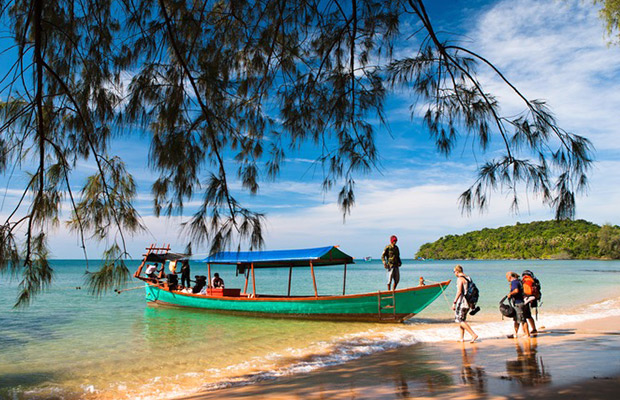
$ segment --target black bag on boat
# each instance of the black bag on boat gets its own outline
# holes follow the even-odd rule
[[[195,281],[196,283],[192,290],[192,293],[200,293],[200,292],[206,285],[206,280],[207,280],[206,276],[196,275],[195,277]]]
[[[178,285],[178,276],[175,274],[167,274],[168,286],[170,290],[176,290],[176,289]]]
[[[509,304],[505,304],[504,302],[507,298],[507,295],[500,300],[499,306],[499,310],[503,317],[504,316],[510,318],[514,317],[516,312],[514,308]]]

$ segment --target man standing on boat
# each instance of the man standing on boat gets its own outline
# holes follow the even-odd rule
[[[388,290],[392,290],[391,282],[394,282],[393,289],[395,291],[400,279],[399,268],[402,264],[400,257],[399,247],[396,244],[398,239],[394,234],[390,238],[390,244],[386,246],[383,252],[381,257],[383,264],[387,271],[388,277]]]
[[[188,260],[184,260],[182,261],[181,272],[181,285],[185,287],[186,288],[191,288],[190,275],[190,267],[189,262]]]

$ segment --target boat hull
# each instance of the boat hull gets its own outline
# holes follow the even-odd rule
[[[450,280],[436,284],[397,290],[393,292],[379,292],[341,296],[297,297],[283,297],[261,296],[254,298],[245,296],[235,297],[216,297],[172,291],[151,283],[146,283],[146,299],[151,304],[164,306],[198,308],[219,312],[246,315],[277,317],[330,320],[388,322],[401,322],[412,317],[420,312],[434,301],[449,286]]]

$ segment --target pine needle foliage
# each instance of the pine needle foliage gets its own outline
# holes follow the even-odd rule
[[[130,273],[124,261],[125,255],[122,249],[117,244],[104,252],[104,263],[97,272],[87,272],[85,276],[85,283],[87,284],[90,293],[96,296],[100,296],[108,291],[110,286],[121,287],[129,280]]]
[[[48,288],[52,281],[54,270],[49,266],[47,248],[44,234],[39,234],[32,239],[32,257],[23,264],[23,278],[19,285],[20,292],[17,299],[16,306],[21,307],[25,307],[31,303],[36,295]]]
[[[616,44],[620,44],[620,0],[593,0],[593,4],[601,4],[602,6],[599,12],[601,18],[605,24],[607,34],[610,38],[612,43]]]
[[[194,247],[207,243],[211,251],[243,247],[262,248],[265,216],[238,200],[242,194],[259,195],[262,182],[276,180],[289,154],[306,145],[319,150],[316,162],[323,174],[322,190],[336,190],[344,219],[355,205],[356,178],[380,167],[375,120],[388,129],[384,106],[388,91],[397,86],[409,90],[426,109],[423,118],[440,154],[450,155],[458,144],[471,139],[476,152],[484,153],[496,140],[503,144],[505,153],[481,166],[476,182],[460,197],[463,210],[484,209],[493,190],[513,192],[516,210],[520,185],[536,193],[555,210],[557,219],[572,218],[575,208],[575,193],[586,188],[592,149],[587,139],[562,130],[543,101],[526,99],[490,61],[436,32],[422,1],[336,0],[325,1],[247,0],[55,0],[0,0],[0,20],[11,34],[15,46],[4,50],[17,54],[0,84],[0,174],[9,174],[16,168],[31,169],[31,178],[23,189],[23,197],[0,228],[0,272],[22,273],[25,282],[17,304],[25,304],[48,283],[45,242],[37,240],[62,218],[61,204],[70,205],[68,226],[76,232],[85,250],[85,240],[101,240],[109,244],[101,270],[87,276],[91,292],[98,295],[128,279],[126,236],[144,229],[134,205],[136,184],[121,160],[109,153],[114,139],[141,130],[149,136],[149,167],[158,175],[152,186],[154,213],[159,216],[182,215],[189,200],[201,201],[182,228]],[[523,102],[524,112],[515,118],[502,115],[498,101],[477,79],[477,68],[491,69]],[[79,162],[90,162],[96,170],[85,182],[75,182],[74,174]],[[419,52],[398,59],[393,56],[394,46],[409,43],[419,45]],[[399,31],[403,22],[418,29],[414,35]],[[25,232],[25,240],[18,240],[15,232]]]

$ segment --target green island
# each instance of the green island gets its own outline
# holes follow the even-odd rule
[[[524,223],[492,229],[488,228],[459,235],[447,235],[431,243],[424,243],[415,255],[417,259],[620,259],[620,226],[608,224],[601,226],[585,220],[552,220]]]

